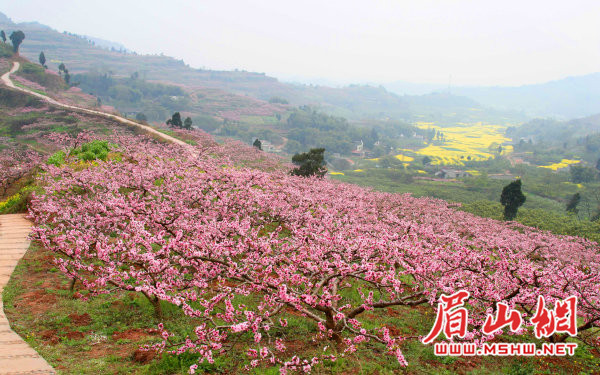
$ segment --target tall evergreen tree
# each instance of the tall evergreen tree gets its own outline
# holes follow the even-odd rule
[[[576,214],[578,211],[577,207],[580,202],[581,198],[581,197],[580,193],[575,193],[571,198],[567,204],[566,209],[567,212],[571,212]]]
[[[44,67],[46,67],[45,62],[46,64],[46,59],[43,51],[41,51],[39,57],[40,66],[41,65]]]
[[[1,29],[0,34],[0,38],[1,38],[3,43],[6,43],[6,35],[3,29],[2,31]]]
[[[258,138],[253,142],[253,146],[258,149],[262,151],[262,144],[261,142]]]
[[[297,154],[293,156],[292,161],[297,167],[290,172],[292,175],[308,177],[315,176],[322,178],[327,172],[325,165],[324,155],[325,149],[323,148],[315,148],[317,149],[312,149],[307,153]]]
[[[186,119],[184,121],[183,126],[184,128],[189,130],[192,129],[192,119],[190,117],[186,117]]]
[[[526,198],[522,192],[521,188],[522,184],[521,180],[517,179],[504,187],[502,191],[501,196],[500,202],[504,207],[504,220],[512,220],[516,217],[518,209],[525,202]]]

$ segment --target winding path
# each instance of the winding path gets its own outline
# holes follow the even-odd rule
[[[181,140],[163,133],[149,126],[138,123],[120,116],[108,113],[62,103],[48,96],[36,92],[29,89],[17,86],[10,80],[10,75],[18,70],[20,66],[20,62],[14,62],[11,70],[7,72],[0,77],[4,84],[9,87],[39,98],[53,105],[79,112],[95,115],[97,115],[117,121],[124,124],[137,127],[147,132],[155,135],[169,142],[188,147],[190,146],[188,144]]]
[[[56,373],[48,363],[17,334],[12,330],[4,313],[2,301],[0,299],[0,374],[5,375],[54,374]],[[30,222],[26,220],[24,214],[16,214],[12,215],[0,215],[0,294],[2,293],[17,263],[27,250],[29,245]]]
[[[56,373],[48,363],[17,334],[11,330],[9,323],[4,313],[3,304],[0,298],[0,375],[43,375]],[[9,280],[10,276],[18,262],[28,249],[30,243],[28,237],[30,230],[31,223],[25,219],[25,215],[17,214],[15,215],[0,215],[0,296]],[[16,85],[10,80],[10,75],[18,70],[20,66],[19,62],[14,62],[11,69],[0,77],[1,81],[7,86],[11,88],[39,98],[53,105],[82,113],[102,116],[130,126],[134,126],[159,137],[166,141],[184,146],[191,149],[190,145],[178,139],[160,132],[149,126],[143,125],[117,115],[70,105],[62,103],[50,97]]]

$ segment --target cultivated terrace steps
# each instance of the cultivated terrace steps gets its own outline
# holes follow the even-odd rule
[[[52,374],[56,373],[48,363],[18,335],[11,329],[5,314],[1,297],[0,299],[0,375],[17,375]],[[12,215],[0,215],[0,293],[2,293],[13,271],[19,260],[25,253],[29,246],[28,236],[30,232],[31,223],[21,213]]]

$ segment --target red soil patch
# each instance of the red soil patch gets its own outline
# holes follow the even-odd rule
[[[37,290],[35,291],[29,292],[22,295],[19,301],[14,304],[15,307],[20,307],[24,305],[27,307],[30,312],[36,315],[43,313],[51,309],[56,302],[56,296],[51,294],[47,294],[41,290]]]
[[[70,331],[65,334],[64,337],[69,338],[67,339],[78,340],[82,339],[85,337],[84,333],[77,331]]]
[[[86,326],[92,323],[92,318],[86,313],[82,315],[72,314],[68,315],[68,317],[72,323],[73,325],[80,326]]]
[[[52,330],[47,330],[40,332],[40,337],[48,343],[53,345],[58,343],[60,340],[59,336],[57,334],[57,330],[55,329],[50,329]]]
[[[135,349],[133,347],[126,345],[118,345],[116,346],[109,343],[105,343],[103,344],[99,344],[93,345],[89,351],[85,354],[90,358],[104,358],[110,355],[114,355],[124,360],[131,359],[132,353]]]
[[[134,328],[130,329],[120,332],[115,332],[112,336],[113,340],[118,340],[123,339],[135,341],[138,341],[143,338],[156,335],[158,331],[153,329],[148,329]]]

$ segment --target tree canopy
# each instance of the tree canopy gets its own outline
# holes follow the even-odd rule
[[[522,184],[521,180],[517,179],[504,187],[502,191],[501,196],[500,202],[504,207],[504,220],[512,220],[516,217],[518,209],[525,202],[526,198],[522,192],[521,188]]]
[[[18,50],[20,45],[25,38],[25,34],[20,30],[11,33],[10,37],[9,37],[13,45],[13,49],[15,53],[18,53]]]
[[[290,172],[293,175],[306,177],[315,176],[322,178],[327,172],[325,165],[324,155],[325,149],[323,148],[311,149],[308,153],[301,153],[293,156],[292,161],[297,167]]]
[[[567,212],[570,212],[577,213],[578,211],[577,207],[581,200],[581,196],[580,193],[575,193],[571,198],[567,204],[566,209]]]
[[[40,65],[44,66],[45,67],[46,67],[45,62],[46,64],[46,59],[43,51],[41,51],[39,55],[39,59]]]
[[[174,112],[176,113],[173,113],[172,117],[166,121],[166,124],[172,127],[181,128],[183,127],[183,124],[180,113],[178,112]]]
[[[191,118],[187,116],[183,123],[183,128],[188,130],[192,129],[192,123],[193,123]]]

